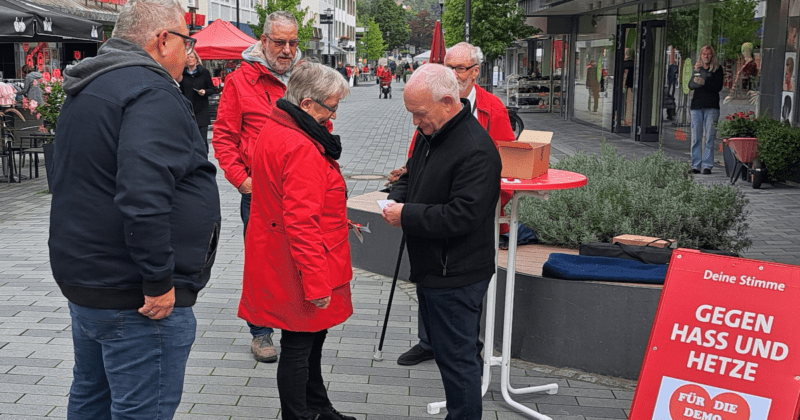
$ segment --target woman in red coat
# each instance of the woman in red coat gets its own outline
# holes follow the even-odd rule
[[[283,419],[356,420],[335,411],[328,397],[321,373],[321,351],[328,329],[345,321],[353,313],[349,283],[352,277],[346,208],[346,185],[337,162],[341,152],[340,138],[330,133],[331,119],[335,119],[339,101],[349,94],[347,82],[335,70],[317,63],[303,62],[293,70],[284,99],[278,100],[260,134],[251,146],[252,206],[245,247],[244,285],[238,316],[253,324],[281,329],[281,355],[276,373]]]

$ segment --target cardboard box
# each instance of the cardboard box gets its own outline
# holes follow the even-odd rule
[[[628,245],[650,246],[662,248],[677,248],[677,243],[675,239],[668,240],[655,237],[651,237],[636,235],[618,235],[613,238],[612,243],[620,243]]]
[[[549,167],[550,145],[553,133],[551,132],[528,130],[523,130],[517,141],[512,142],[498,141],[500,155],[502,162],[502,169],[501,176],[505,178],[534,179],[547,173]]]

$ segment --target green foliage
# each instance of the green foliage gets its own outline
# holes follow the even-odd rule
[[[407,20],[407,13],[401,6],[396,4],[393,0],[380,0],[376,7],[375,16],[375,21],[378,25],[386,43],[391,48],[404,45],[410,38],[410,31]]]
[[[722,121],[718,121],[715,126],[717,131],[718,136],[724,139],[728,138],[737,137],[747,138],[752,137],[756,137],[757,128],[759,123],[758,119],[754,117],[754,111],[750,111],[746,113],[738,112],[724,117]]]
[[[719,25],[719,32],[727,41],[723,44],[719,45],[716,50],[718,55],[723,58],[728,59],[736,59],[741,53],[741,47],[744,42],[752,42],[757,49],[760,45],[760,39],[756,37],[756,33],[762,24],[762,20],[755,21],[755,13],[759,0],[727,0],[723,2],[720,2],[715,11],[713,19],[715,26]]]
[[[707,8],[713,7],[712,19],[708,19],[711,23],[710,28],[701,24],[699,7],[682,8],[670,11],[669,22],[667,26],[667,44],[672,45],[682,53],[684,58],[691,57],[695,60],[700,49],[706,42],[710,43],[721,59],[737,59],[741,53],[741,45],[746,42],[752,42],[757,49],[761,41],[755,36],[762,22],[754,19],[758,0],[727,0],[714,4],[705,4],[701,7]],[[720,43],[721,38],[725,39],[725,43]]]
[[[376,60],[382,57],[387,47],[383,40],[383,36],[377,23],[371,17],[365,25],[362,21],[361,25],[370,29],[366,32],[364,37],[359,39],[356,46],[357,48],[357,55],[360,57],[365,57],[370,60]]]
[[[302,9],[300,7],[301,0],[267,0],[266,8],[260,4],[254,5],[259,16],[259,21],[258,25],[249,25],[258,39],[261,37],[266,16],[278,10],[291,11],[300,25],[298,29],[298,37],[301,41],[297,48],[301,51],[307,50],[307,43],[313,35],[315,14],[310,11],[309,7]]]
[[[760,120],[756,136],[758,138],[759,160],[765,164],[770,181],[775,182],[781,182],[792,178],[800,166],[800,128],[790,126],[770,118]]]
[[[536,232],[543,243],[577,249],[580,244],[599,241],[610,242],[613,237],[622,234],[634,234],[677,240],[680,247],[722,249],[738,253],[752,245],[752,241],[748,238],[745,207],[747,201],[742,192],[728,185],[705,186],[694,182],[687,173],[688,165],[665,157],[661,151],[638,160],[631,160],[619,155],[614,147],[603,143],[600,155],[577,154],[560,161],[554,168],[580,173],[587,176],[589,184],[580,188],[552,192],[549,200],[523,199],[520,205],[520,220]]]
[[[500,56],[504,55],[507,47],[511,46],[515,40],[529,37],[542,31],[540,29],[525,25],[525,18],[524,11],[518,5],[517,0],[472,0],[470,39],[470,43],[481,48],[487,61],[491,61]],[[442,23],[445,30],[445,42],[448,47],[465,40],[465,25],[464,20],[465,0],[445,0],[445,12],[442,18]]]

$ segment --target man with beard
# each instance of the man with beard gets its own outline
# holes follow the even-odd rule
[[[484,128],[495,143],[499,141],[515,141],[515,136],[511,126],[507,111],[501,100],[476,84],[483,56],[479,48],[464,41],[455,45],[448,50],[444,62],[445,66],[453,70],[457,79],[460,97],[469,101],[472,114]],[[419,343],[401,355],[398,359],[397,364],[406,366],[413,365],[435,358],[424,326],[422,317],[418,315],[418,331]],[[511,195],[506,193],[501,193],[503,206],[507,203]],[[392,171],[393,176],[399,177],[406,169]],[[508,227],[504,223],[501,227],[501,234],[508,233]],[[483,347],[483,342],[477,341],[479,352]],[[414,150],[414,139],[409,150]]]
[[[283,96],[292,70],[297,61],[298,25],[293,13],[285,11],[276,11],[266,17],[260,40],[243,52],[243,61],[240,68],[227,76],[219,105],[217,119],[214,123],[213,147],[217,158],[226,178],[242,195],[240,211],[245,233],[250,214],[251,192],[250,160],[247,154],[249,142],[255,140],[269,116],[275,103]],[[256,361],[272,363],[277,361],[277,354],[272,341],[273,329],[249,324],[252,336],[251,350]]]

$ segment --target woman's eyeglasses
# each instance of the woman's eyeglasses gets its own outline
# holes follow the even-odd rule
[[[337,112],[338,108],[338,106],[335,108],[333,108],[325,104],[321,101],[315,99],[311,99],[315,102],[333,114]]]

